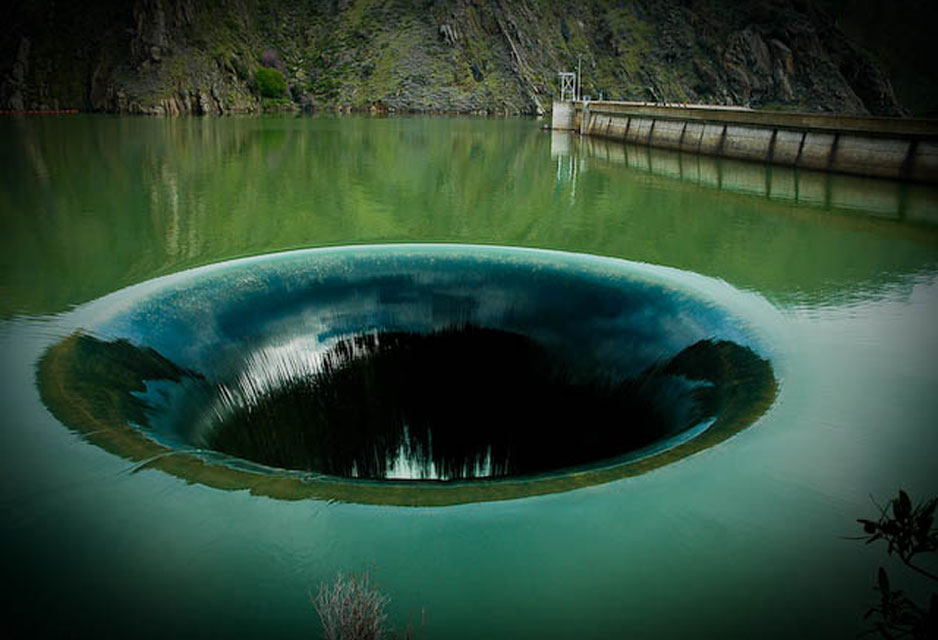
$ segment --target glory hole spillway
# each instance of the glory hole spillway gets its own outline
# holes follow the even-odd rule
[[[810,171],[540,130],[540,122],[524,119],[395,117],[120,118],[78,115],[0,119],[0,463],[0,540],[7,580],[0,619],[0,636],[55,638],[310,638],[322,627],[308,596],[339,573],[369,572],[390,601],[388,625],[425,624],[428,640],[520,639],[840,638],[862,633],[883,551],[844,539],[900,486],[914,499],[936,494],[938,387],[938,192],[927,185]],[[896,586],[915,599],[922,586],[896,575]]]
[[[430,505],[509,498],[576,488],[646,471],[723,440],[755,420],[775,398],[775,377],[747,323],[693,288],[677,273],[645,265],[575,254],[493,247],[391,245],[302,251],[249,259],[186,272],[114,294],[106,303],[113,311],[48,349],[38,373],[42,398],[63,422],[113,452],[212,486],[239,485],[278,497],[320,496],[356,501]]]

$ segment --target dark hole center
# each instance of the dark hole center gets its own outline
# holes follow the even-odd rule
[[[582,465],[627,454],[690,428],[716,414],[726,390],[715,373],[728,345],[752,354],[736,344],[703,341],[629,379],[598,373],[584,374],[555,357],[550,350],[522,334],[466,325],[432,333],[386,332],[343,339],[328,349],[318,372],[295,378],[226,414],[207,435],[206,444],[213,449],[274,467],[321,472],[342,477],[435,479],[448,480],[526,475]]]

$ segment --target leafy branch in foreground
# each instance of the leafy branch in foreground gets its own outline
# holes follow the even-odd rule
[[[934,519],[938,498],[933,498],[914,506],[906,493],[902,490],[885,508],[874,502],[881,513],[878,520],[857,519],[863,527],[864,535],[853,539],[864,540],[868,544],[881,540],[887,541],[887,554],[897,556],[905,566],[933,581],[938,582],[938,574],[920,564],[923,554],[932,554],[938,551],[938,531]],[[877,632],[886,640],[909,637],[919,640],[938,639],[938,593],[932,593],[927,606],[920,606],[903,594],[903,590],[892,590],[887,572],[881,566],[878,571],[878,579],[874,590],[880,594],[880,602],[865,613],[864,620],[874,616],[874,628],[862,635]]]

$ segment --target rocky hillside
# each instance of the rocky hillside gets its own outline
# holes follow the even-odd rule
[[[743,3],[732,0],[306,0],[114,0],[86,3],[27,0],[1,10],[4,29],[0,39],[0,109],[62,109],[154,114],[251,112],[266,107],[286,107],[503,113],[536,113],[548,108],[558,89],[558,70],[574,70],[581,60],[584,93],[595,97],[749,105],[756,107],[885,115],[905,114],[877,60],[848,39],[831,16],[810,0],[765,0]],[[265,65],[284,74],[287,88],[283,95],[261,98],[256,72]]]

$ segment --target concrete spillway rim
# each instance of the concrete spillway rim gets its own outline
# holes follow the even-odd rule
[[[71,391],[65,375],[70,351],[81,331],[77,330],[45,353],[39,364],[37,376],[44,403],[60,421],[89,442],[135,463],[135,472],[156,468],[187,481],[225,490],[248,490],[253,494],[288,500],[314,499],[358,503],[409,506],[441,506],[474,502],[506,500],[573,490],[643,474],[703,450],[725,440],[757,421],[772,405],[779,391],[775,376],[743,414],[705,424],[691,433],[603,463],[526,477],[463,481],[361,480],[274,469],[214,452],[196,449],[172,449],[154,441],[130,423],[111,424],[96,418],[84,397]],[[121,307],[126,297],[159,288],[160,284],[174,283],[239,265],[275,260],[305,253],[336,254],[360,252],[414,251],[418,252],[503,251],[516,255],[552,256],[561,260],[585,259],[593,264],[622,269],[623,260],[559,251],[489,245],[399,244],[395,245],[358,245],[287,251],[218,263],[149,281],[109,295],[76,311],[99,318],[99,307]],[[651,277],[689,275],[681,270],[639,263],[627,263],[637,273]],[[690,280],[720,290],[730,285],[690,273]],[[691,294],[697,289],[685,283],[682,288]]]

